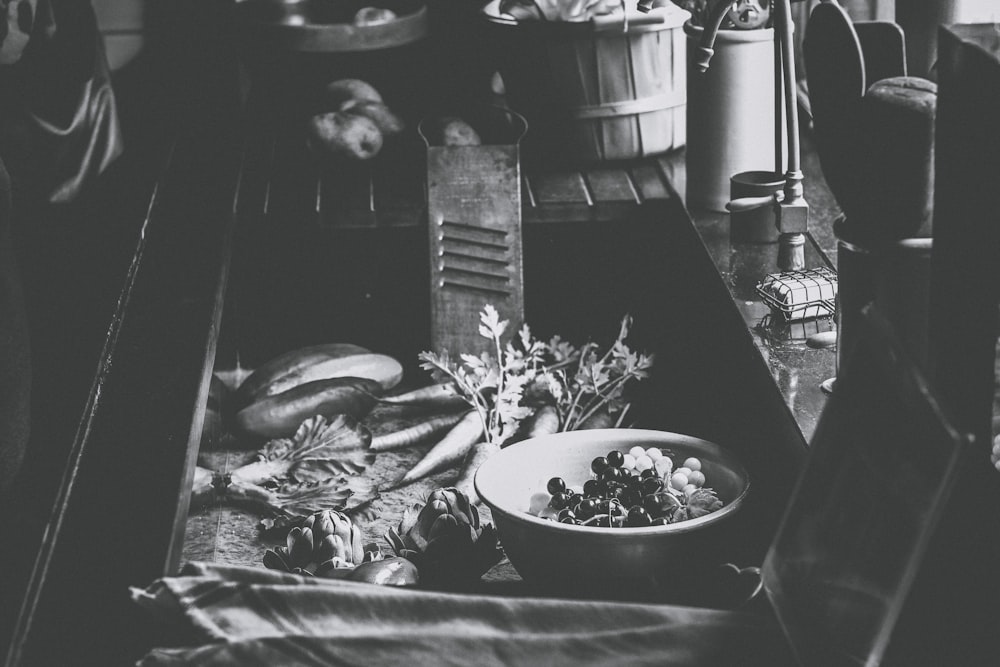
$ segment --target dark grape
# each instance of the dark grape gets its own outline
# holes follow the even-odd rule
[[[650,515],[641,507],[633,507],[628,512],[626,520],[626,525],[636,527],[650,526],[651,520]]]
[[[548,492],[553,495],[562,492],[566,490],[566,482],[560,477],[553,477],[548,482],[546,487]]]
[[[578,519],[585,520],[594,516],[597,510],[597,501],[589,498],[585,498],[578,503],[574,511],[575,514]]]
[[[611,450],[608,454],[606,458],[609,464],[616,467],[621,467],[624,462],[624,455],[621,451],[615,450]]]
[[[664,491],[645,496],[643,500],[643,508],[647,511],[650,516],[654,518],[667,515],[673,512],[680,504],[678,500],[670,492]]]
[[[628,507],[636,506],[642,504],[642,494],[635,489],[631,489],[620,496],[621,502]]]
[[[657,477],[650,477],[641,481],[641,488],[643,495],[647,495],[657,493],[663,489],[663,481]]]
[[[553,509],[560,510],[566,507],[569,499],[569,494],[564,491],[554,494],[552,497],[549,504]]]
[[[620,468],[606,466],[603,470],[598,473],[599,479],[604,481],[613,480],[622,480],[624,477]]]
[[[602,456],[594,458],[591,464],[591,469],[594,473],[599,475],[605,471],[609,466],[607,459]]]

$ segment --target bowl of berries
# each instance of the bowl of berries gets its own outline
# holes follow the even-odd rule
[[[585,593],[650,586],[674,601],[683,602],[700,574],[722,565],[727,559],[727,540],[732,539],[732,518],[744,503],[751,484],[746,470],[732,453],[712,442],[690,436],[663,431],[619,428],[572,431],[541,436],[510,445],[492,456],[478,470],[475,480],[477,493],[490,510],[506,555],[521,577],[544,588]]]

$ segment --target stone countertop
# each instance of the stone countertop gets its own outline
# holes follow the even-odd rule
[[[807,442],[811,439],[827,397],[820,384],[836,375],[836,348],[814,349],[806,345],[806,339],[816,333],[836,330],[835,318],[827,317],[788,323],[783,323],[770,316],[770,310],[755,292],[755,285],[767,274],[777,272],[777,244],[758,244],[731,242],[729,231],[729,214],[689,208],[688,212],[730,292],[802,433]],[[832,225],[842,214],[822,174],[817,153],[809,136],[804,135],[802,148],[805,197],[810,206],[809,229],[805,250],[806,268],[828,267],[836,270],[836,240]],[[686,188],[685,152],[680,151],[659,160],[675,192],[683,199]]]

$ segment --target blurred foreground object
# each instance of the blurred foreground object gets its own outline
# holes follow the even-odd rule
[[[16,0],[6,7],[8,20],[0,51],[0,69],[0,152],[7,162],[16,190],[27,190],[53,203],[65,203],[73,200],[122,153],[123,141],[105,50],[90,3],[76,0]]]

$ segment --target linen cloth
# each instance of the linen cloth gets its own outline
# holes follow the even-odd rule
[[[133,588],[133,600],[169,625],[182,627],[190,646],[153,649],[138,664],[144,667],[172,665],[474,665],[478,667],[530,665],[650,665],[704,665],[713,667],[792,664],[778,629],[765,618],[747,613],[676,606],[440,593],[344,581],[302,577],[268,570],[194,563],[187,565],[179,576],[159,579],[144,590]]]

